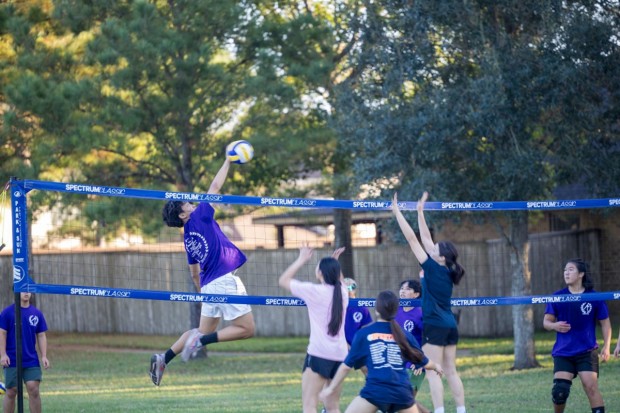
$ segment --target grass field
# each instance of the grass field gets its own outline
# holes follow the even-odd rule
[[[208,358],[184,363],[177,358],[168,366],[160,388],[153,386],[148,375],[150,354],[168,347],[177,337],[119,335],[49,334],[51,369],[45,372],[41,389],[44,412],[76,413],[81,412],[265,412],[289,413],[301,411],[300,390],[300,369],[307,342],[307,338],[256,338],[242,342],[219,343],[210,349]],[[550,390],[552,381],[550,350],[554,338],[553,334],[541,334],[537,340],[537,350],[542,368],[523,371],[509,371],[512,364],[512,339],[463,339],[460,346],[459,368],[465,387],[468,413],[551,412]],[[602,365],[600,384],[608,412],[620,412],[620,359]],[[566,412],[590,412],[589,405],[579,382],[575,380]],[[346,379],[341,405],[342,411],[363,386],[363,376],[356,371]],[[427,381],[419,394],[419,401],[431,407]],[[447,396],[446,413],[455,411],[453,403]]]

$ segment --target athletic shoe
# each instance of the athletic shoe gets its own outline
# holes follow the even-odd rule
[[[166,365],[165,362],[164,354],[155,354],[151,356],[150,375],[153,382],[156,386],[160,385]]]
[[[199,339],[203,336],[198,329],[193,329],[190,334],[185,343],[183,349],[181,353],[181,357],[184,362],[187,362],[193,354],[199,350],[203,346]]]

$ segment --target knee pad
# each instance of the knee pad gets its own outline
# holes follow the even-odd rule
[[[554,379],[554,383],[551,394],[552,394],[552,399],[553,403],[557,405],[561,405],[565,404],[569,396],[572,383],[572,381],[563,379]]]

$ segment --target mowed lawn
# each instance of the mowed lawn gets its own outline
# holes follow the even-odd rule
[[[300,387],[301,367],[307,338],[256,338],[242,342],[219,343],[210,349],[208,358],[183,363],[178,357],[168,366],[160,387],[154,387],[148,375],[150,354],[168,347],[177,337],[121,335],[49,334],[51,369],[45,372],[41,389],[44,412],[263,412],[301,412]],[[529,412],[552,412],[550,393],[552,382],[552,361],[549,355],[554,334],[539,334],[537,338],[538,359],[543,367],[522,371],[512,371],[512,339],[463,339],[460,346],[459,368],[465,388],[468,412],[492,413]],[[602,365],[600,384],[608,412],[620,412],[620,361],[615,359]],[[341,401],[342,412],[363,385],[363,375],[354,371],[346,380]],[[566,413],[591,411],[578,379],[574,383]],[[425,382],[418,399],[427,406],[431,406],[427,382]],[[456,408],[447,396],[446,412],[453,412]],[[24,411],[29,411],[26,399]]]

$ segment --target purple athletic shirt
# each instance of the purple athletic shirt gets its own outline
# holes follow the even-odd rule
[[[347,343],[351,345],[354,337],[357,331],[363,327],[373,322],[373,320],[367,307],[359,307],[349,304],[346,311],[345,322],[345,335]]]
[[[575,299],[579,298],[578,301],[555,303],[548,303],[546,306],[545,314],[550,314],[555,316],[557,321],[564,321],[571,325],[571,329],[565,333],[556,332],[556,341],[553,347],[552,356],[557,357],[565,357],[577,355],[598,348],[596,337],[596,321],[609,318],[607,304],[603,301],[587,301],[587,294],[595,291],[591,290],[582,294],[573,294]],[[567,287],[554,293],[554,295],[567,294],[572,294]]]
[[[412,334],[420,344],[422,342],[423,320],[422,307],[414,307],[408,311],[404,311],[403,307],[399,307],[397,313],[395,317],[395,321],[400,325],[403,330],[408,332]]]
[[[200,283],[201,287],[220,277],[237,269],[245,263],[246,257],[241,250],[234,245],[225,235],[215,220],[213,207],[207,203],[200,203],[195,210],[191,213],[190,218],[184,225],[184,242],[189,264],[199,264],[201,269],[200,276]]]
[[[21,308],[22,328],[22,365],[24,368],[33,367],[39,367],[40,365],[36,349],[36,342],[37,334],[48,331],[48,329],[45,318],[42,312],[32,305],[27,308]],[[15,310],[15,303],[4,309],[0,315],[0,328],[7,331],[7,337],[6,348],[7,354],[10,359],[10,367],[16,367],[17,360],[16,353]]]

